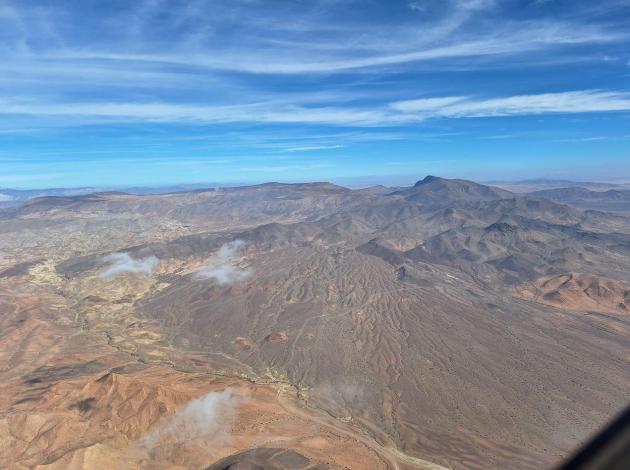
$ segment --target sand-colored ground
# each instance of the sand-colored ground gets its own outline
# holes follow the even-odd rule
[[[204,468],[214,461],[245,450],[260,447],[279,447],[297,452],[311,461],[337,468],[383,469],[388,468],[440,468],[429,463],[412,459],[379,444],[359,429],[319,411],[308,408],[298,399],[295,388],[285,383],[256,383],[242,378],[183,371],[162,363],[146,364],[108,344],[107,336],[99,332],[82,330],[65,319],[66,307],[61,298],[22,295],[3,289],[0,293],[3,335],[0,339],[0,467],[7,468],[84,469],[89,468]],[[212,428],[208,436],[202,433],[185,439],[162,430],[192,401],[228,389],[234,396],[234,415]]]
[[[620,314],[630,315],[630,286],[612,279],[597,275],[578,273],[568,273],[560,275],[542,277],[533,282],[531,286],[525,286],[521,293],[524,298],[531,299],[544,304],[556,307],[581,311]]]

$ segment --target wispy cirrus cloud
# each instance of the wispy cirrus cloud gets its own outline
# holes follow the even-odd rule
[[[328,106],[310,107],[295,105],[279,105],[272,103],[260,103],[230,106],[199,105],[190,103],[147,102],[143,103],[81,102],[52,103],[40,102],[18,103],[0,100],[0,114],[9,115],[26,115],[42,117],[52,117],[77,118],[84,117],[95,118],[103,122],[145,121],[150,122],[223,123],[238,123],[249,122],[279,124],[320,124],[346,126],[373,126],[396,121],[397,117],[386,109],[370,108],[357,108]],[[400,122],[409,121],[408,117],[398,116]]]
[[[314,2],[310,5],[269,5],[256,1],[213,2],[198,0],[167,9],[162,2],[140,1],[101,16],[85,14],[80,5],[61,2],[55,9],[12,2],[6,3],[2,26],[9,32],[5,41],[7,51],[14,61],[11,67],[49,76],[99,77],[99,70],[109,70],[115,84],[133,81],[132,74],[162,86],[169,81],[160,78],[178,72],[176,67],[189,67],[178,79],[199,75],[199,68],[257,74],[301,74],[352,71],[429,61],[451,60],[461,58],[522,54],[579,44],[611,43],[629,37],[621,25],[594,22],[577,4],[570,18],[545,17],[520,19],[512,16],[498,16],[490,28],[485,17],[489,12],[499,15],[501,11],[497,2],[486,0],[453,0],[441,2],[412,2],[401,7],[422,10],[423,16],[395,22],[375,22],[368,9],[360,9],[367,13],[357,14],[354,2]],[[93,30],[101,31],[114,22],[129,26],[115,35],[110,27],[100,35],[86,35]],[[352,22],[342,13],[353,10]],[[394,15],[399,8],[392,2],[391,11]]]
[[[115,61],[133,67],[143,63],[165,64],[253,74],[291,75],[317,73],[333,73],[364,70],[372,74],[371,69],[432,61],[435,67],[440,67],[439,61],[483,57],[516,55],[544,50],[549,48],[582,44],[606,43],[620,40],[628,36],[622,32],[601,30],[595,27],[544,23],[529,25],[515,30],[495,33],[491,35],[470,35],[464,39],[436,46],[422,42],[413,47],[413,37],[418,37],[416,33],[410,33],[410,37],[400,39],[401,44],[405,44],[405,48],[393,47],[388,50],[360,50],[350,47],[343,52],[331,47],[334,53],[320,53],[316,51],[308,54],[298,45],[278,52],[273,48],[245,48],[237,54],[219,52],[211,53],[182,53],[166,54],[162,52],[152,53],[106,53],[88,50],[70,53],[53,52],[46,59],[54,61],[73,61],[80,64],[92,61]]]
[[[581,113],[623,111],[630,110],[630,92],[609,91],[601,90],[583,90],[566,92],[525,95],[485,99],[477,99],[470,97],[451,97],[400,101],[391,104],[392,108],[405,113],[416,113],[430,117],[460,118],[465,117],[485,117],[527,115],[539,115],[553,113]]]
[[[561,113],[568,114],[625,111],[630,110],[630,91],[582,90],[576,91],[522,95],[483,99],[467,96],[436,97],[406,100],[361,107],[337,106],[287,106],[283,104],[263,103],[240,106],[206,106],[190,104],[160,103],[25,103],[5,101],[0,110],[0,114],[15,115],[19,114],[55,117],[100,119],[105,122],[146,121],[158,122],[215,123],[319,124],[337,126],[367,127],[378,126],[395,126],[437,118],[474,118]],[[340,144],[280,148],[285,152],[294,152],[340,148]]]
[[[232,123],[243,122],[352,126],[402,125],[419,121],[402,107],[449,109],[457,108],[444,101],[458,97],[432,98],[412,103],[401,99],[395,106],[386,106],[391,92],[412,94],[416,91],[408,83],[403,87],[372,86],[369,77],[410,69],[426,62],[434,69],[460,62],[474,68],[475,61],[482,57],[487,65],[502,61],[507,57],[518,57],[518,64],[539,63],[541,53],[547,61],[572,59],[561,50],[567,47],[625,42],[629,34],[618,21],[596,21],[601,12],[580,4],[566,17],[509,14],[499,1],[488,0],[467,0],[392,2],[387,9],[357,9],[354,2],[315,1],[308,5],[242,0],[219,2],[196,0],[168,7],[168,3],[143,0],[115,9],[102,8],[95,14],[86,5],[62,1],[53,9],[47,3],[6,1],[0,10],[0,26],[5,32],[0,41],[8,59],[0,65],[7,91],[0,99],[3,115],[69,118],[76,116],[93,119],[95,124],[128,120],[138,122]],[[313,81],[313,74],[325,76],[316,85],[288,92],[279,90],[276,82],[284,75],[301,75]],[[368,80],[352,78],[352,86],[325,77],[338,74],[368,76]],[[397,11],[411,8],[423,13],[408,19]],[[393,15],[386,21],[374,21],[378,14]],[[273,77],[251,80],[245,77],[253,74]],[[114,24],[128,25],[122,30],[111,28]],[[97,95],[101,97],[97,102],[85,98]],[[33,99],[18,101],[15,97],[26,96]],[[177,89],[176,99],[170,89]]]
[[[128,176],[183,182],[190,177],[230,181],[247,170],[252,175],[298,175],[315,171],[309,165],[337,165],[354,158],[362,164],[346,165],[347,172],[363,171],[365,160],[372,164],[371,175],[383,168],[376,155],[440,153],[464,133],[488,148],[478,153],[486,158],[494,147],[518,144],[519,138],[499,140],[482,136],[528,135],[538,119],[506,120],[502,127],[462,118],[533,116],[572,113],[591,120],[613,119],[585,114],[628,111],[626,60],[630,34],[627,27],[627,0],[576,0],[561,13],[556,2],[477,0],[395,0],[384,2],[321,0],[290,2],[282,0],[140,0],[132,2],[101,2],[0,0],[0,142],[3,152],[16,160],[4,168],[10,185],[45,185],[48,179],[21,179],[49,172],[55,184],[84,184],[83,179],[120,180],[122,172],[113,169],[128,158]],[[94,159],[80,158],[79,152],[94,152]],[[516,128],[516,121],[528,122],[524,129]],[[319,179],[334,172],[318,171]],[[159,155],[170,161],[153,162]]]
[[[439,110],[466,99],[466,96],[453,96],[449,97],[426,98],[411,100],[407,100],[395,102],[390,105],[395,110],[403,112],[429,112]]]
[[[316,145],[306,146],[286,147],[282,151],[291,153],[296,152],[305,152],[323,150],[330,150],[335,149],[344,148],[344,145],[337,144],[333,145]]]

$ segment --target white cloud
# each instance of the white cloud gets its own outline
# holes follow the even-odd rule
[[[275,103],[260,103],[230,106],[211,106],[155,102],[151,103],[32,103],[1,101],[0,114],[4,114],[59,117],[83,117],[98,118],[104,121],[133,121],[211,123],[255,122],[264,123],[293,123],[364,126],[377,125],[385,121],[395,119],[395,115],[388,117],[386,110],[336,107],[332,106],[320,107],[289,106]]]
[[[539,115],[551,113],[579,113],[621,111],[630,110],[630,93],[598,90],[577,91],[514,96],[501,98],[480,99],[457,97],[448,97],[431,100],[409,100],[392,103],[391,108],[408,113],[415,113],[429,117],[447,117],[451,118],[507,116],[516,115]],[[431,101],[432,105],[427,107],[427,101]]]
[[[594,142],[598,141],[607,140],[608,138],[609,137],[601,136],[594,136],[590,137],[582,137],[566,139],[559,139],[556,141],[561,142]]]
[[[422,12],[426,11],[426,5],[424,4],[420,1],[412,1],[408,3],[408,7],[412,10]]]
[[[414,112],[438,110],[452,104],[466,99],[466,97],[460,96],[455,96],[451,97],[431,98],[412,100],[408,100],[396,102],[391,104],[391,108],[404,112]]]
[[[457,7],[472,10],[482,10],[491,8],[495,6],[495,0],[457,0],[456,3]]]
[[[237,239],[233,241],[223,244],[219,249],[215,255],[219,259],[224,260],[228,260],[238,254],[238,252],[247,244],[242,240]]]
[[[136,273],[151,274],[157,265],[159,261],[155,256],[151,256],[139,259],[134,259],[127,253],[112,253],[103,257],[103,260],[111,264],[101,272],[99,277],[104,278],[113,277],[125,273]]]
[[[106,122],[132,122],[137,121],[207,123],[292,123],[363,127],[402,125],[438,117],[451,118],[505,116],[516,115],[539,115],[553,113],[578,113],[624,111],[630,110],[630,93],[604,90],[584,90],[481,99],[470,96],[450,96],[396,101],[387,105],[372,105],[364,108],[344,107],[310,107],[278,105],[270,102],[239,106],[206,106],[187,104],[157,103],[108,103],[24,104],[5,101],[0,109],[0,113],[33,114],[39,116],[82,117],[99,118]],[[282,149],[286,152],[341,148],[336,145],[318,145]]]
[[[326,150],[343,148],[345,145],[316,145],[312,146],[308,146],[292,147],[283,149],[284,152],[301,152],[321,150]]]
[[[494,0],[451,0],[420,22],[376,25],[373,21],[345,21],[333,4],[315,14],[307,8],[286,9],[262,8],[247,2],[231,2],[230,6],[215,6],[210,15],[202,2],[191,8],[172,8],[160,27],[176,26],[176,31],[165,29],[164,37],[154,38],[156,6],[128,12],[130,18],[121,18],[132,24],[128,30],[103,45],[98,39],[85,43],[74,43],[71,38],[64,38],[65,31],[57,31],[63,40],[43,44],[35,51],[24,53],[0,66],[9,67],[14,75],[23,66],[22,80],[33,80],[44,74],[48,83],[53,75],[68,81],[70,75],[81,81],[111,79],[109,86],[133,82],[153,87],[193,80],[193,87],[202,85],[198,68],[265,74],[293,74],[324,73],[363,69],[430,60],[513,54],[547,49],[567,44],[585,44],[617,41],[628,36],[627,32],[580,15],[578,8],[569,19],[535,19],[523,20],[507,17],[498,18],[488,27],[481,13],[494,8]],[[422,11],[433,10],[430,3],[415,0],[408,3],[409,8]],[[218,75],[204,74],[203,81],[218,85]],[[57,30],[55,13],[51,13],[47,30]],[[174,71],[173,65],[192,66],[196,69]],[[22,15],[30,17],[32,12],[26,7]],[[220,36],[229,28],[233,35]],[[36,40],[38,31],[28,31]]]
[[[460,20],[453,18],[453,25],[446,23],[441,26],[442,30],[436,28],[424,31],[420,36],[417,30],[407,33],[408,37],[400,37],[406,47],[392,47],[387,50],[381,50],[376,46],[363,51],[349,49],[325,54],[319,53],[309,53],[302,48],[293,47],[285,51],[243,48],[237,55],[233,51],[227,54],[220,51],[210,54],[201,52],[193,53],[179,52],[175,54],[161,53],[145,54],[107,53],[86,51],[61,54],[49,54],[48,59],[54,60],[95,61],[102,60],[127,62],[163,64],[182,65],[257,74],[292,74],[329,73],[447,59],[521,54],[563,45],[615,42],[623,38],[622,33],[605,31],[594,27],[545,23],[528,25],[508,31],[499,31],[492,35],[483,34],[465,35],[464,39],[440,41],[443,45],[436,47],[431,46],[445,35],[452,34],[460,25]],[[435,39],[430,44],[420,43],[418,38],[431,36]],[[331,43],[331,50],[336,50],[335,46]]]
[[[20,123],[67,126],[116,122],[183,123],[198,124],[233,123],[308,124],[363,127],[412,124],[442,112],[451,117],[467,116],[480,101],[456,96],[397,101],[388,107],[387,103],[410,92],[409,81],[402,87],[371,87],[371,77],[389,70],[414,72],[425,62],[425,69],[464,67],[470,69],[491,65],[528,67],[534,64],[585,60],[573,46],[584,44],[617,44],[628,40],[629,32],[614,21],[603,21],[595,7],[578,6],[566,17],[510,15],[498,8],[485,15],[499,3],[493,0],[408,1],[408,8],[425,10],[426,14],[376,24],[365,15],[350,21],[336,9],[346,2],[331,2],[310,7],[303,1],[293,8],[271,8],[257,2],[235,0],[218,6],[205,1],[192,1],[166,12],[159,1],[131,2],[129,8],[102,11],[104,18],[83,18],[81,2],[56,8],[35,8],[25,2],[0,1],[0,14],[9,38],[31,46],[26,51],[16,45],[7,49],[7,59],[0,64],[0,88],[7,91],[0,95],[0,114]],[[282,91],[275,77],[244,79],[238,74],[305,75],[305,93]],[[75,39],[95,24],[129,24],[120,34],[97,35],[80,42]],[[504,113],[519,113],[516,104],[487,102],[487,106]],[[313,74],[342,74],[345,79],[319,82]],[[315,146],[297,146],[293,151],[324,150]],[[85,96],[103,96],[102,101],[86,102]],[[177,87],[177,99],[167,89]],[[621,8],[617,1],[607,9]],[[571,46],[569,55],[562,47]]]
[[[236,283],[242,281],[250,276],[251,272],[248,270],[244,270],[232,265],[222,265],[220,266],[204,268],[198,272],[198,276],[209,279],[215,280],[220,285],[224,285]]]
[[[205,279],[213,280],[220,285],[224,285],[231,284],[243,281],[254,272],[250,269],[243,269],[236,265],[238,255],[241,249],[245,246],[245,242],[241,240],[234,240],[234,241],[223,244],[215,254],[207,260],[205,266],[196,273],[197,277]]]
[[[151,432],[135,444],[149,451],[156,448],[161,448],[179,445],[194,445],[201,448],[210,454],[216,449],[229,443],[231,438],[230,429],[235,418],[237,409],[243,398],[237,397],[229,388],[220,392],[212,392],[185,405],[183,409],[175,415],[160,420]]]

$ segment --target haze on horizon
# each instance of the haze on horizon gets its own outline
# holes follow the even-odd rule
[[[426,0],[375,2],[320,0],[309,2],[276,0],[93,2],[0,1],[0,156],[0,187],[25,188],[96,186],[153,186],[199,182],[330,181],[347,185],[367,183],[408,184],[427,174],[482,180],[542,177],[584,180],[606,180],[629,177],[630,72],[629,0],[584,1],[554,0]]]

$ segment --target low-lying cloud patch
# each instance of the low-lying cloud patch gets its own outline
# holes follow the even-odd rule
[[[151,274],[159,262],[158,258],[154,256],[136,259],[132,258],[128,253],[112,253],[103,257],[103,260],[111,264],[100,272],[100,278],[106,278],[116,276],[123,273],[136,273]]]
[[[222,266],[211,268],[205,268],[197,273],[199,276],[207,279],[214,279],[218,284],[222,285],[233,284],[231,283],[239,282],[247,278],[251,274],[251,270],[244,270],[231,265]]]
[[[231,439],[231,428],[236,416],[237,408],[245,398],[236,395],[228,388],[220,392],[211,392],[186,404],[182,410],[173,416],[161,419],[150,433],[136,443],[137,447],[149,452],[168,452],[169,448],[186,445],[195,447],[210,454],[216,449],[228,444]]]
[[[225,285],[239,282],[247,278],[253,273],[253,269],[242,269],[236,264],[239,252],[246,244],[243,240],[234,240],[234,241],[223,244],[213,256],[208,259],[204,267],[197,272],[197,276],[201,278],[214,280],[221,285]]]

